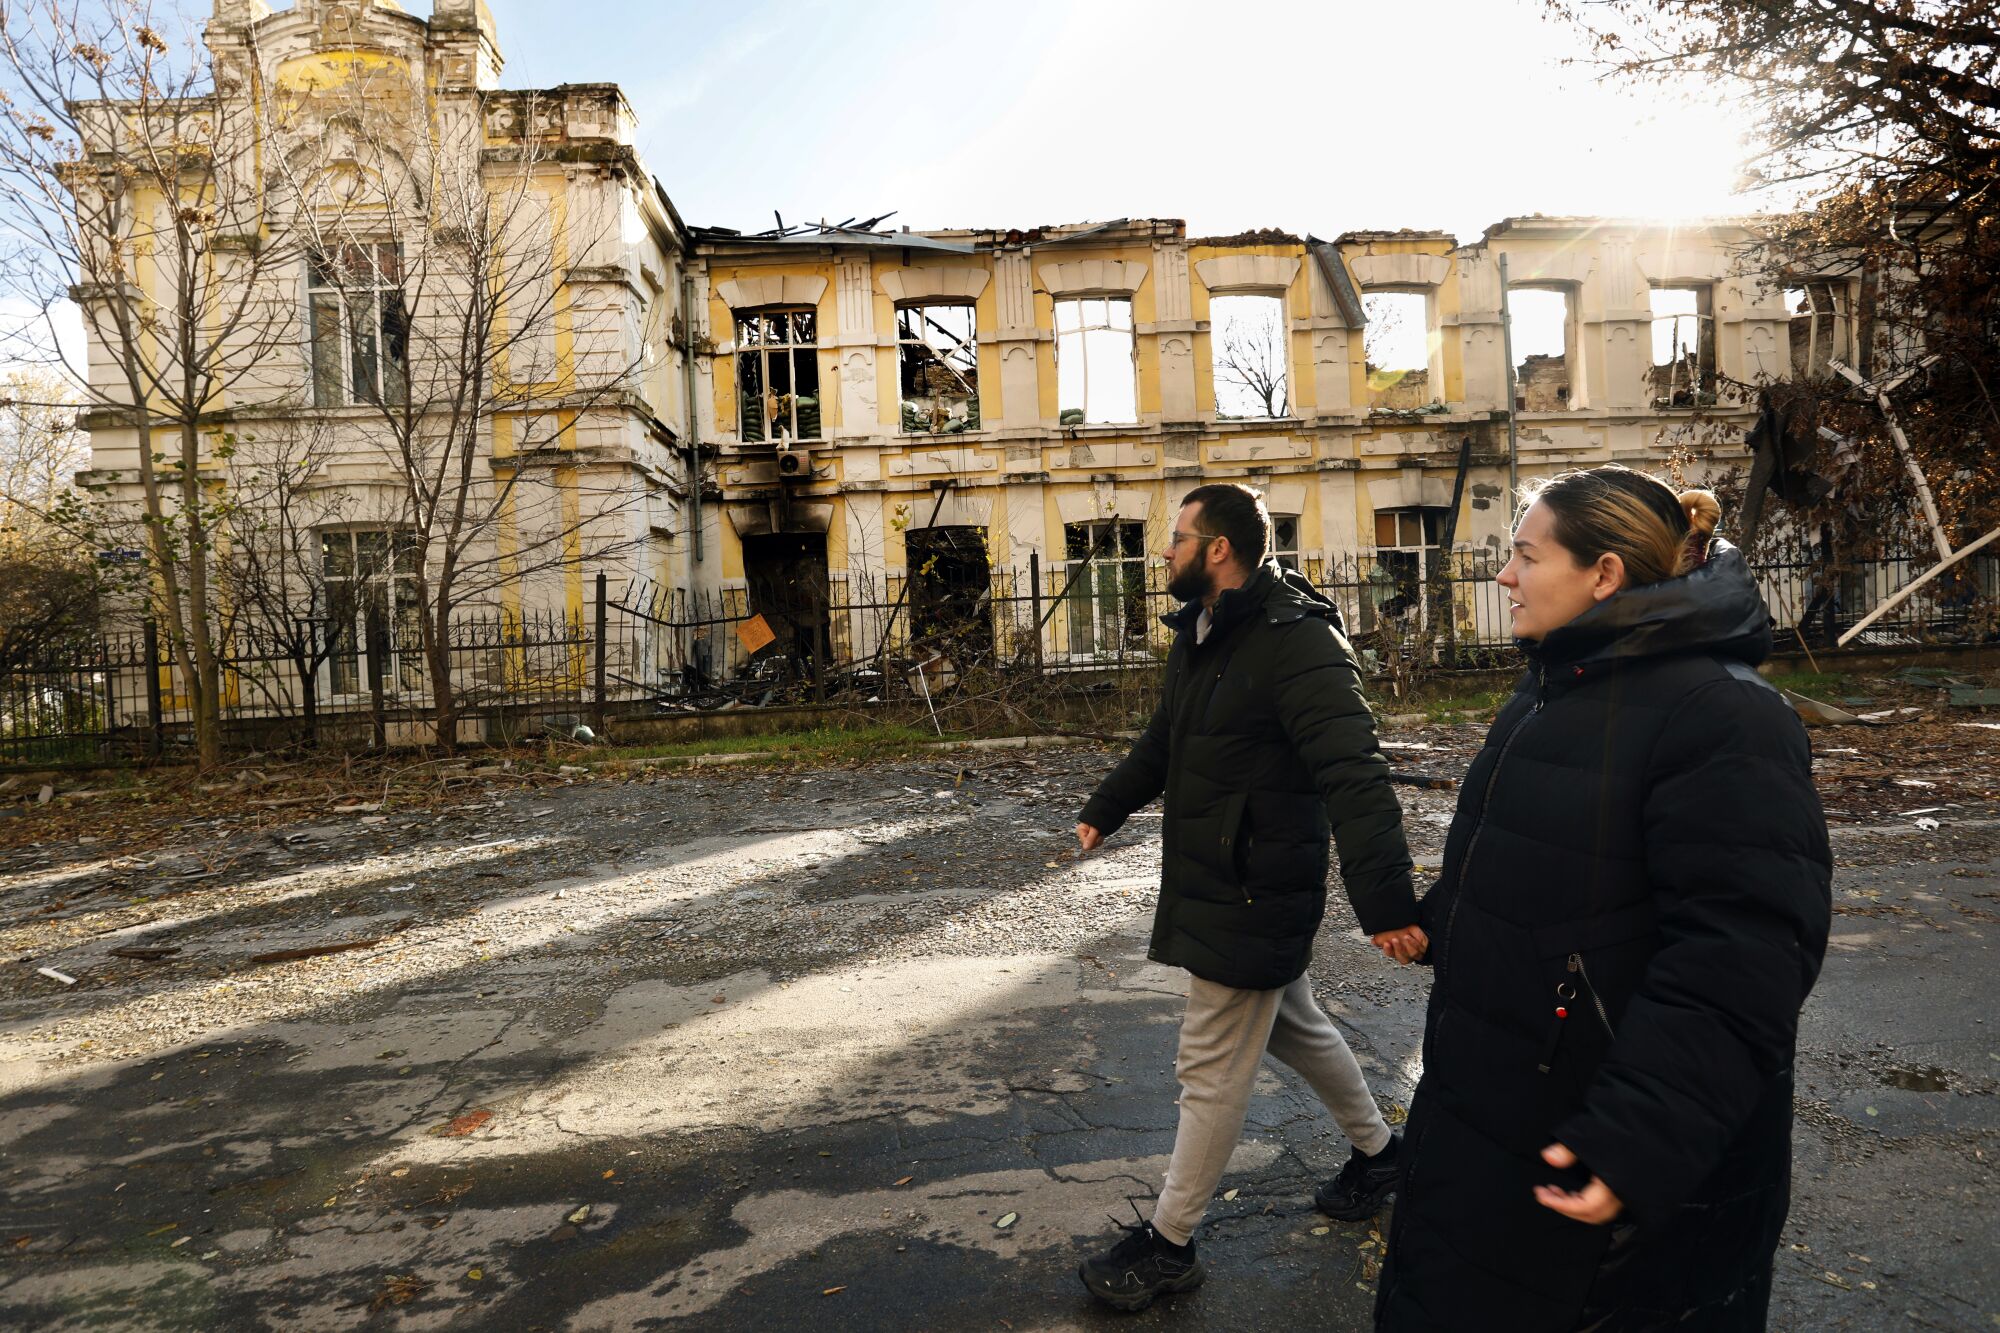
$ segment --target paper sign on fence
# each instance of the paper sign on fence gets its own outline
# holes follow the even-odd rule
[[[746,652],[753,655],[766,646],[775,641],[776,636],[764,617],[760,614],[738,624],[735,630]]]

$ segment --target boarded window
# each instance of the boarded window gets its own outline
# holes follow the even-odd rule
[[[308,334],[315,406],[329,407],[363,403],[403,403],[408,391],[409,322],[403,296],[400,248],[392,243],[346,245],[308,253]]]
[[[1715,336],[1711,287],[1703,286],[1658,286],[1651,290],[1652,365],[1649,372],[1652,405],[1657,408],[1685,408],[1712,405],[1715,401]]]
[[[1147,637],[1146,559],[1143,523],[1115,519],[1065,525],[1071,653],[1096,656],[1121,655],[1128,649],[1144,647]]]
[[[738,312],[736,357],[740,436],[743,441],[814,440],[821,438],[819,371],[816,346],[816,312],[810,309]]]
[[[1066,425],[1100,423],[1127,424],[1137,422],[1136,368],[1131,300],[1121,297],[1092,297],[1055,301],[1059,422]]]
[[[1364,293],[1363,304],[1366,320],[1364,347],[1370,408],[1388,411],[1419,410],[1437,400],[1437,389],[1429,383],[1429,359],[1428,298],[1423,292],[1382,291]]]
[[[904,306],[897,311],[898,345],[902,431],[913,434],[956,433],[980,428],[975,307],[970,304]]]
[[[1221,420],[1282,418],[1290,414],[1288,390],[1288,333],[1282,297],[1259,295],[1218,296],[1211,301],[1211,338],[1217,418]]]

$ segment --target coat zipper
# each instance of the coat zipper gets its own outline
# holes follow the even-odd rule
[[[1478,821],[1455,880],[1452,903],[1447,916],[1444,938],[1449,941],[1454,929],[1466,871],[1483,830],[1485,817],[1500,770],[1509,749],[1530,721],[1541,712],[1546,702],[1546,667],[1537,665],[1537,697],[1534,705],[1509,733],[1497,754],[1482,795]],[[1409,1145],[1405,1179],[1406,1183],[1414,1183],[1422,1145],[1420,1137]],[[1449,964],[1448,950],[1441,955],[1436,986],[1442,992]],[[1448,1013],[1440,1011],[1439,1032]]]
[[[1615,1033],[1599,993],[1590,979],[1581,953],[1572,953],[1569,957],[1570,970],[1577,972],[1590,996],[1593,1006],[1608,1037],[1615,1038]]]

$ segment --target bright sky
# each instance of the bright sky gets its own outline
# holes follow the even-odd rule
[[[775,207],[790,221],[899,212],[891,225],[1008,227],[1135,216],[1185,217],[1193,235],[1272,226],[1331,237],[1346,229],[1442,228],[1468,240],[1501,217],[1532,212],[1686,216],[1745,209],[1731,194],[1741,117],[1712,94],[1684,102],[1599,81],[1593,70],[1560,64],[1583,49],[1532,0],[1407,0],[1366,5],[1297,0],[1231,7],[1167,0],[1022,0],[1000,9],[917,0],[751,0],[729,5],[597,0],[585,7],[537,0],[492,0],[509,87],[614,80],[637,108],[643,156],[691,223],[768,227]]]
[[[1285,0],[1231,9],[1179,0],[1022,0],[1001,9],[918,0],[746,0],[728,5],[654,0],[491,0],[509,87],[616,81],[637,110],[641,153],[689,222],[760,229],[774,220],[843,219],[900,210],[888,225],[1009,227],[1141,216],[1183,217],[1195,236],[1270,226],[1331,238],[1348,229],[1441,229],[1468,241],[1500,217],[1537,212],[1675,217],[1747,210],[1753,202],[1732,196],[1741,115],[1709,95],[1686,100],[1611,83],[1563,59],[1585,54],[1571,32],[1546,20],[1538,0],[1405,0],[1367,5]],[[206,15],[207,0],[183,0],[191,14]]]

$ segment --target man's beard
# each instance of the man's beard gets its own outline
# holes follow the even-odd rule
[[[1212,574],[1202,564],[1193,564],[1173,575],[1166,587],[1168,595],[1182,602],[1206,600],[1213,590],[1214,583]]]

